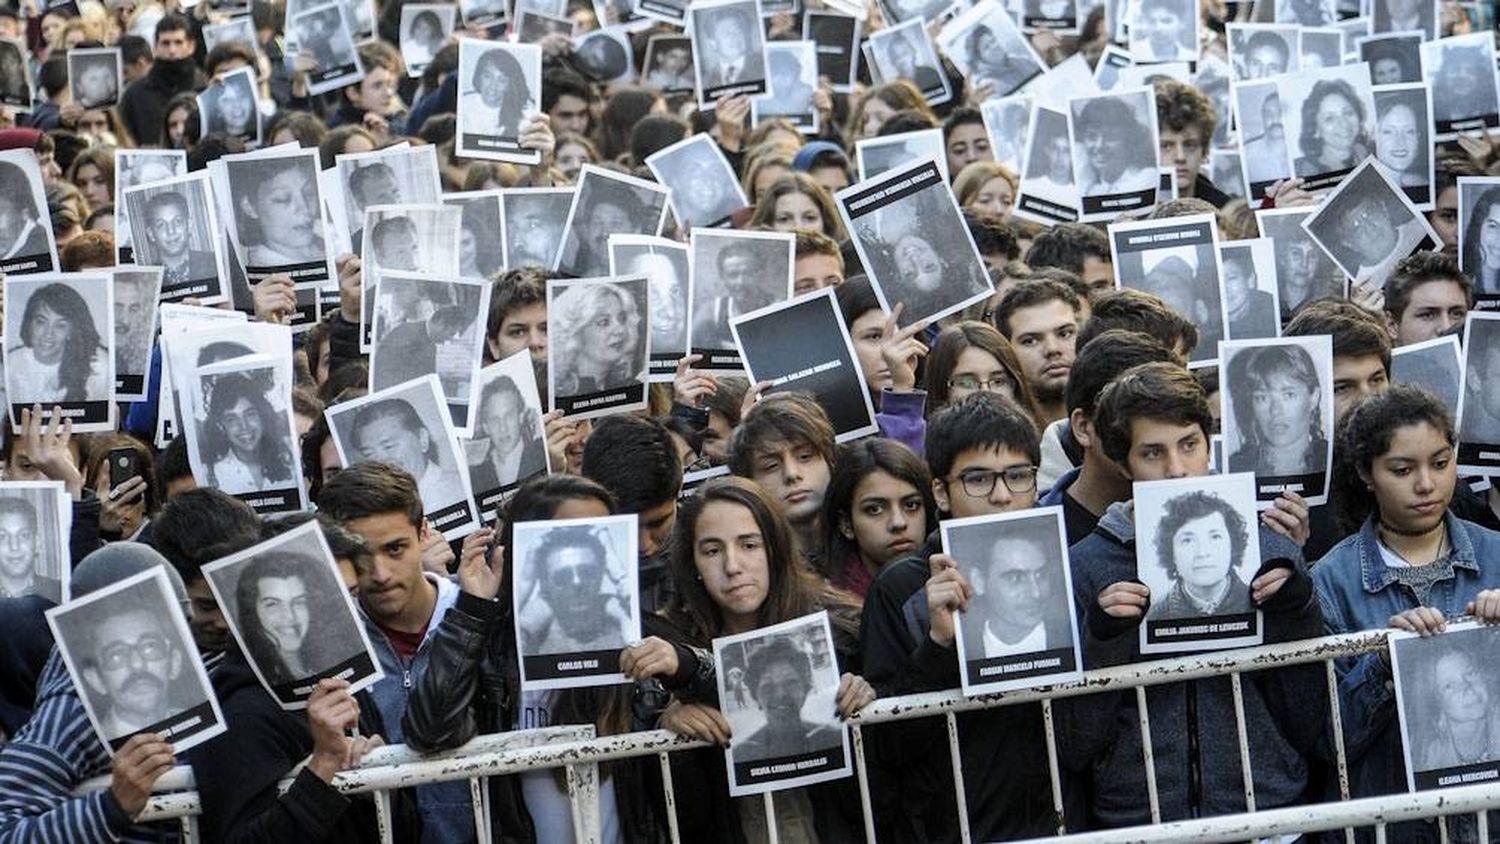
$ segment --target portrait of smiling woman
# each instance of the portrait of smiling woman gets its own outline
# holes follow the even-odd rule
[[[568,287],[555,297],[549,308],[552,363],[559,395],[577,395],[616,389],[638,383],[643,376],[645,365],[641,329],[641,308],[634,296],[623,287],[611,284],[577,284]]]
[[[107,400],[111,391],[109,357],[101,331],[83,295],[67,284],[54,282],[43,285],[26,298],[18,333],[20,344],[8,347],[5,361],[10,402],[19,404]]]
[[[483,52],[476,61],[470,78],[472,86],[463,92],[460,110],[463,130],[470,133],[516,139],[527,108],[536,103],[519,60],[505,48],[497,46]]]
[[[348,614],[337,602],[337,584],[315,582],[327,567],[311,557],[279,550],[252,560],[241,571],[236,588],[236,603],[240,630],[249,657],[261,670],[268,685],[274,686],[301,681],[333,666],[340,659],[340,655],[328,653],[324,644],[330,640],[341,642],[341,638],[325,636],[326,630],[310,636],[313,618],[322,627]]]
[[[1296,176],[1305,177],[1352,168],[1369,155],[1372,147],[1366,128],[1367,112],[1351,84],[1341,79],[1324,79],[1316,83],[1301,108],[1301,130],[1298,142],[1301,154],[1293,163]]]
[[[207,484],[230,494],[241,494],[273,488],[293,483],[295,463],[290,443],[277,433],[276,422],[285,418],[273,406],[267,396],[267,388],[261,376],[237,372],[204,377],[203,387],[207,400],[207,417],[202,429],[201,457],[208,470]]]

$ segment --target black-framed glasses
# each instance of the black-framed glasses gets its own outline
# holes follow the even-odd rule
[[[963,389],[973,391],[982,390],[1000,392],[1014,392],[1014,384],[1012,380],[1007,374],[998,373],[988,378],[983,378],[970,374],[955,375],[947,381],[949,389]]]
[[[976,498],[984,498],[991,495],[997,482],[1002,480],[1007,490],[1013,494],[1027,493],[1036,489],[1037,470],[1036,466],[1016,466],[1001,470],[975,470],[963,473],[958,478],[966,495]]]

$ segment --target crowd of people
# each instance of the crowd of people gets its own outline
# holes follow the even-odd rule
[[[1281,87],[1235,106],[1218,67],[1246,84],[1295,71],[1296,50],[1270,28],[1308,36],[1340,26],[1345,64],[1437,93],[1439,74],[1393,47],[1388,60],[1362,38],[1424,30],[1417,43],[1496,34],[1493,8],[1443,1],[1001,3],[946,57],[932,39],[961,10],[867,1],[855,34],[881,45],[878,78],[821,74],[815,90],[766,92],[810,104],[817,120],[753,119],[745,80],[807,86],[762,53],[736,6],[687,39],[684,9],[668,3],[458,3],[457,16],[357,0],[319,24],[305,7],[132,0],[0,3],[0,149],[32,152],[45,191],[45,218],[28,211],[25,175],[0,162],[0,260],[56,251],[61,271],[109,272],[125,255],[123,160],[133,187],[186,174],[121,154],[162,149],[185,154],[187,174],[255,146],[314,149],[325,172],[351,154],[433,147],[442,195],[498,190],[504,219],[465,212],[451,254],[335,214],[291,159],[236,174],[232,245],[193,232],[200,203],[173,191],[133,221],[136,254],[165,265],[165,284],[218,277],[226,340],[245,320],[294,327],[294,384],[283,402],[272,378],[217,369],[202,440],[163,436],[162,350],[134,337],[153,325],[142,293],[116,285],[112,321],[61,283],[27,298],[4,362],[20,379],[50,386],[3,425],[3,481],[61,483],[72,508],[60,527],[25,499],[0,508],[0,841],[173,841],[175,829],[139,820],[155,785],[175,765],[191,765],[206,841],[475,841],[475,804],[465,781],[395,790],[384,821],[370,795],[344,795],[332,785],[378,746],[401,743],[423,755],[460,747],[476,735],[587,724],[601,736],[661,728],[758,756],[838,743],[804,704],[830,698],[841,718],[881,698],[960,688],[959,640],[975,655],[1078,645],[1085,671],[1149,660],[1137,635],[1150,618],[1257,612],[1266,645],[1371,629],[1438,636],[1464,616],[1500,624],[1500,488],[1460,476],[1461,430],[1500,447],[1500,358],[1469,360],[1461,418],[1427,378],[1400,383],[1391,364],[1400,347],[1464,336],[1500,287],[1500,116],[1398,98],[1368,116],[1355,89],[1320,80],[1302,105],[1300,143],[1282,125]],[[864,728],[873,824],[880,841],[1006,840],[1262,810],[1340,799],[1341,753],[1355,798],[1408,790],[1407,769],[1500,763],[1500,682],[1493,653],[1433,662],[1434,713],[1419,747],[1405,747],[1390,654],[1339,662],[1332,689],[1320,663],[976,710],[957,716],[961,796],[939,717]],[[719,748],[670,754],[675,802],[654,756],[600,763],[602,841],[866,840],[859,785],[852,777],[778,791],[769,817],[760,798],[734,797]],[[488,283],[467,437],[373,388],[366,327],[375,269],[454,273]],[[831,288],[874,411],[878,434],[845,443],[813,395],[707,367],[703,337],[732,349],[731,319],[786,298]],[[860,141],[939,129],[952,196],[988,277],[908,231],[883,232],[894,271],[863,263],[838,193],[860,182]],[[241,648],[203,572],[205,566],[315,521],[349,591],[383,678],[361,690],[327,672],[288,710],[267,687],[322,670],[319,627],[342,610],[302,594],[304,558],[248,568],[236,600],[254,643]],[[648,157],[693,136],[708,137],[744,196],[713,231],[724,243],[713,266],[683,273],[651,235],[689,243],[676,214],[721,206],[712,159],[660,213],[605,196],[572,220],[573,185],[605,172],[656,183]],[[1334,452],[1325,495],[1312,504],[1292,487],[1245,512],[1207,494],[1185,497],[1154,536],[1169,590],[1143,584],[1138,569],[1134,484],[1250,471],[1261,477],[1316,473]],[[193,641],[175,644],[172,622],[139,607],[98,621],[85,654],[62,655],[45,614],[56,605],[57,560],[38,561],[38,533],[57,526],[73,602],[145,572],[165,571]],[[575,840],[568,785],[551,770],[491,777],[485,802],[494,835],[510,842]],[[944,547],[940,524],[1058,507],[1076,626],[1041,608],[1067,590],[1036,532],[997,543],[984,577]],[[1349,218],[1380,260],[1333,255],[1299,223],[1366,160],[1394,187],[1389,238],[1380,220]],[[1158,262],[1149,285],[1120,278],[1110,224],[1197,215],[1216,229],[1215,248]],[[226,731],[190,749],[143,729],[195,659],[206,667]],[[540,689],[522,682],[521,661],[538,648],[595,653],[638,620],[642,637],[612,655],[627,683]],[[462,336],[472,301],[380,306],[429,345],[387,360],[407,379],[450,372],[441,337]],[[713,642],[826,611],[832,653],[772,639],[721,677]],[[137,402],[118,401],[111,431],[78,434],[55,403],[109,392],[108,374],[147,373]],[[459,41],[504,39],[530,21],[543,57],[539,91],[508,51],[478,61],[474,90],[463,90]],[[564,260],[603,276],[614,268],[612,232],[648,249],[637,264],[648,276],[637,297],[624,287],[548,284]],[[919,287],[992,291],[942,319],[905,321],[879,274]],[[546,393],[593,394],[657,374],[644,411],[564,416]],[[410,174],[362,163],[343,198],[361,211],[412,200]],[[512,139],[535,164],[457,154],[463,114]],[[1302,345],[1270,345],[1227,358],[1222,391],[1215,341],[1328,337],[1332,390]],[[852,12],[848,1],[773,12],[759,21],[767,42],[803,40],[803,15]],[[736,231],[791,233],[794,264],[766,288],[766,262]],[[69,77],[69,52],[117,48],[122,87]],[[434,524],[434,503],[498,493],[464,536]],[[586,34],[630,44],[639,80],[573,50]],[[1127,100],[1079,98],[1109,56],[1133,71]],[[307,512],[258,514],[257,491],[306,486]],[[338,276],[311,299],[293,276],[254,268],[320,264]],[[1407,208],[1435,236],[1407,255],[1387,255]],[[588,525],[628,515],[636,560]],[[517,548],[517,524],[565,521],[531,554]],[[1430,819],[1392,824],[1388,841],[1438,841]],[[824,44],[814,54],[847,70],[861,43]],[[768,725],[737,735],[725,712],[759,708]],[[1480,841],[1474,816],[1450,818],[1443,835]],[[1211,528],[1209,563],[1173,562]],[[690,298],[700,273],[722,276],[723,296]],[[255,41],[222,40],[220,24],[246,21]],[[84,698],[108,701],[109,743]],[[836,669],[837,689],[816,690],[814,666]],[[1220,419],[1233,413],[1241,438],[1219,441]],[[1266,28],[1232,46],[1234,24]],[[1047,200],[1048,214],[1029,213],[1021,195]]]

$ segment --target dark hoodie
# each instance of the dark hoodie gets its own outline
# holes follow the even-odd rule
[[[149,72],[129,85],[123,93],[117,111],[138,147],[155,147],[163,145],[162,128],[167,102],[178,93],[203,90],[207,83],[206,79],[194,64],[192,59],[168,60],[157,58]]]
[[[188,752],[202,806],[202,831],[205,842],[272,842],[379,842],[375,802],[370,794],[344,796],[305,767],[298,771],[289,789],[278,797],[277,784],[314,750],[305,711],[284,712],[259,682],[241,653],[232,650],[213,674],[213,684],[229,730]],[[420,840],[420,818],[408,791],[392,792],[394,841]],[[361,735],[385,735],[378,708],[364,693],[359,693]]]

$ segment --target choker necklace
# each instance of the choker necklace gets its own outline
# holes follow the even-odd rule
[[[1447,533],[1443,530],[1433,557],[1428,563],[1420,564],[1413,561],[1397,550],[1383,537],[1378,537],[1381,545],[1394,554],[1410,567],[1416,568],[1421,566],[1434,564],[1443,558],[1444,552],[1447,547]],[[1389,530],[1396,535],[1405,536],[1422,536],[1430,531],[1410,532],[1404,532],[1391,529],[1382,523],[1381,530]]]
[[[1445,527],[1445,523],[1441,522],[1437,526],[1423,530],[1416,530],[1399,528],[1384,522],[1384,520],[1377,517],[1379,528],[1386,532],[1400,536],[1409,537],[1413,537],[1422,536],[1433,532],[1441,527]]]

